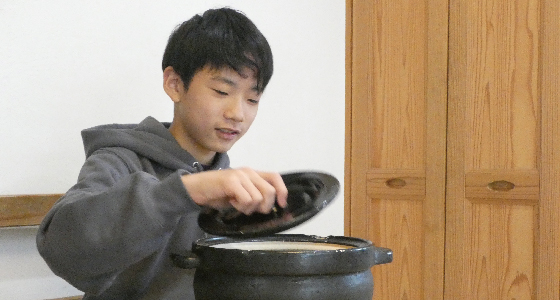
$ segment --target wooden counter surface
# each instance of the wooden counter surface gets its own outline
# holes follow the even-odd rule
[[[25,226],[38,225],[52,206],[63,194],[48,194],[46,195],[24,195],[4,196],[0,196],[0,227],[19,226]]]

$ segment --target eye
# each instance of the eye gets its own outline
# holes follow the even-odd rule
[[[259,102],[259,100],[252,99],[248,99],[248,102],[252,104],[258,104]]]
[[[226,96],[229,94],[225,92],[220,90],[214,89],[213,89],[216,93],[222,96]]]

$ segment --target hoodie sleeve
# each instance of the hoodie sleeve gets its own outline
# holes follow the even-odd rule
[[[88,293],[97,294],[108,288],[118,275],[155,253],[162,251],[182,216],[189,212],[200,210],[200,207],[193,202],[182,184],[181,177],[186,171],[179,170],[160,180],[151,174],[142,171],[139,159],[135,156],[137,163],[126,163],[118,151],[111,149],[103,149],[97,151],[87,159],[80,173],[78,181],[53,207],[40,226],[37,238],[38,250],[54,273],[65,279],[78,288]]]

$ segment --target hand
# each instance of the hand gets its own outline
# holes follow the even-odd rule
[[[183,175],[182,180],[185,187],[194,202],[202,206],[207,206],[221,210],[232,206],[239,211],[247,215],[257,212],[265,214],[269,213],[274,205],[276,200],[279,206],[283,208],[287,206],[287,197],[288,191],[281,177],[278,173],[263,172],[256,171],[249,168],[242,168],[238,169],[230,169],[215,171],[209,171],[193,174]]]

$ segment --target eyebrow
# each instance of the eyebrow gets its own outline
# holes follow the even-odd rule
[[[216,81],[224,83],[233,87],[237,87],[238,85],[236,82],[228,78],[223,76],[217,75],[218,76],[213,76],[211,79],[214,81]],[[252,87],[251,90],[257,92],[258,94],[258,89],[256,84],[255,86]]]
[[[236,85],[238,84],[234,81],[228,78],[221,76],[213,76],[212,79],[214,81],[216,81],[224,83],[234,87],[238,86]]]

